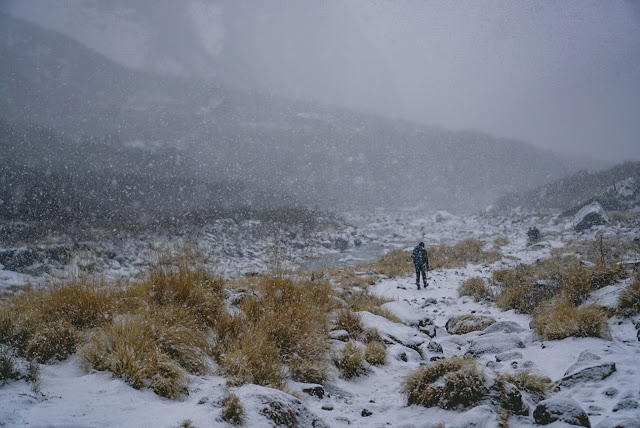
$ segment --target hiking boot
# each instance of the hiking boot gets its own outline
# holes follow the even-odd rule
[[[421,289],[420,284],[417,284],[417,289],[420,290]]]

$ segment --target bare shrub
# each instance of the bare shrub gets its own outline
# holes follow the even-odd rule
[[[367,344],[364,353],[364,357],[367,362],[372,365],[377,366],[381,366],[386,364],[387,360],[387,353],[386,348],[383,343],[373,341]]]
[[[617,306],[616,310],[618,314],[628,317],[640,313],[640,274],[637,274],[634,280],[626,287],[622,290],[618,297]]]
[[[590,305],[582,307],[575,307],[571,302],[561,298],[557,298],[547,304],[541,306],[533,318],[531,324],[532,328],[545,340],[556,340],[568,337],[600,337],[605,338],[609,337],[609,332],[607,320],[607,313],[603,308],[596,305]]]
[[[477,277],[472,277],[462,282],[458,289],[458,294],[461,296],[469,296],[473,297],[475,301],[479,301],[489,297],[490,295],[489,291],[483,278]]]
[[[475,361],[456,357],[450,359],[441,360],[433,364],[422,366],[407,376],[404,381],[402,391],[407,397],[408,405],[416,404],[428,407],[438,406],[444,409],[459,409],[471,406],[484,398],[487,393],[483,378],[478,372]]]
[[[476,239],[468,239],[451,246],[441,245],[428,248],[430,267],[446,269],[465,266],[469,263],[491,263],[502,259],[502,254],[498,251],[483,251],[484,243]]]
[[[338,368],[345,379],[350,379],[367,374],[368,372],[368,368],[365,359],[364,351],[357,345],[352,342],[348,342],[340,353],[334,357],[334,365]]]
[[[222,403],[222,419],[226,422],[232,425],[241,425],[244,421],[244,409],[240,401],[239,397],[235,394],[227,392],[223,398]]]

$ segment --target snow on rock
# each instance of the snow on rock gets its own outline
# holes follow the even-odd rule
[[[638,418],[613,418],[607,419],[598,424],[595,428],[640,428],[640,417]]]
[[[586,413],[575,400],[564,397],[555,397],[541,401],[537,406],[533,413],[534,419],[537,424],[546,425],[556,421],[565,422],[572,425],[587,427],[591,427],[589,419]]]
[[[406,301],[394,301],[383,304],[381,307],[388,310],[410,326],[419,327],[424,327],[433,323],[431,319],[423,310],[412,305]]]
[[[487,334],[499,332],[510,333],[519,333],[526,330],[522,327],[516,322],[512,321],[499,321],[492,324],[488,327],[483,330],[481,334]]]
[[[600,204],[595,201],[579,210],[574,217],[572,223],[573,228],[578,232],[588,229],[596,225],[602,225],[609,222],[609,218]]]
[[[471,340],[469,348],[465,354],[465,357],[470,358],[475,358],[487,354],[498,354],[518,348],[525,348],[525,345],[518,335],[503,333],[492,333],[475,338]]]
[[[280,427],[278,426],[295,427],[306,427],[329,428],[323,421],[298,399],[281,391],[257,385],[249,384],[239,388],[234,392],[240,399],[245,412],[245,426]]]

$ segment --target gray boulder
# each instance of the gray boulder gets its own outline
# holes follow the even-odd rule
[[[563,397],[554,397],[549,399],[541,401],[533,412],[533,416],[536,423],[542,425],[547,425],[557,421],[564,422],[571,425],[581,426],[591,428],[589,419],[586,413],[577,402],[569,398]]]
[[[579,368],[591,365],[601,360],[601,358],[589,351],[583,351],[579,356],[576,362],[565,371],[564,375],[569,375],[569,374],[577,372]]]
[[[636,418],[607,418],[607,419],[598,424],[595,428],[640,428],[640,419]]]
[[[577,233],[597,225],[603,225],[607,223],[609,219],[606,213],[600,204],[595,201],[579,210],[577,214],[573,217],[572,226]]]

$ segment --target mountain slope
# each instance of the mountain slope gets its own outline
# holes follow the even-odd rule
[[[467,210],[484,208],[499,196],[542,184],[581,168],[592,168],[597,162],[557,156],[523,143],[472,132],[452,132],[403,121],[316,104],[309,101],[292,101],[268,94],[246,92],[204,81],[162,76],[126,69],[64,36],[0,14],[0,117],[17,126],[33,123],[56,129],[71,139],[80,141],[87,136],[108,137],[124,143],[148,147],[174,146],[190,163],[183,165],[184,174],[220,182],[239,181],[247,188],[278,195],[288,194],[299,204],[342,209],[409,206],[432,209]],[[93,157],[92,162],[102,163],[101,157]]]

